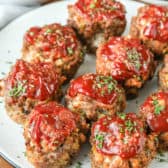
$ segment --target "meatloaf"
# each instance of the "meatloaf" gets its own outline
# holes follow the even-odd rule
[[[140,7],[138,10],[137,15],[132,18],[130,31],[130,35],[133,37],[139,38],[145,45],[153,51],[156,55],[161,56],[168,52],[168,7],[164,6],[150,5],[145,5],[147,6]]]
[[[78,39],[77,38],[75,33],[72,28],[55,23],[53,24],[46,25],[42,27],[31,27],[25,34],[23,42],[22,55],[22,59],[29,62],[34,62],[34,60],[39,60],[43,62],[51,62],[55,64],[57,70],[59,70],[62,76],[66,79],[68,79],[66,81],[72,77],[75,73],[80,65],[82,63],[84,54],[83,51],[82,47]]]
[[[26,121],[24,128],[24,135],[26,147],[26,155],[29,161],[37,168],[63,168],[67,166],[71,162],[71,158],[79,152],[81,142],[85,141],[85,136],[81,133],[77,127],[77,117],[71,112],[65,108],[61,105],[55,102],[48,102],[50,103],[41,104],[37,105],[32,111],[29,117]]]
[[[11,119],[18,123],[23,124],[28,115],[32,109],[35,105],[41,102],[47,102],[50,100],[58,100],[62,97],[61,84],[62,82],[59,74],[51,63],[43,63],[41,62],[29,63],[22,60],[18,60],[14,66],[12,68],[8,75],[3,81],[4,85],[3,89],[5,101],[5,105],[7,113]]]
[[[136,97],[138,94],[138,89],[142,87],[146,81],[152,77],[154,73],[155,69],[155,64],[153,56],[153,54],[143,45],[141,43],[138,38],[124,37],[111,37],[108,41],[100,45],[97,51],[96,56],[97,54],[96,63],[96,70],[98,74],[111,76],[121,84],[122,84],[125,89],[127,97],[132,98],[132,97]]]
[[[96,49],[100,43],[106,40],[111,36],[118,36],[122,34],[124,30],[126,25],[126,21],[125,14],[126,13],[124,5],[120,2],[113,0],[89,0],[91,1],[85,0],[78,0],[76,3],[68,6],[68,10],[69,14],[68,23],[72,28],[74,28],[81,39],[87,46],[88,48],[91,52],[95,52]]]
[[[94,74],[88,73],[90,74],[85,74],[76,78],[72,80],[68,89],[65,97],[67,106],[70,110],[78,114],[80,114],[81,118],[85,121],[95,121],[99,118],[105,115],[109,115],[111,116],[115,114],[115,113],[119,111],[123,111],[125,108],[126,103],[124,90],[123,89],[111,76],[106,76]]]
[[[156,155],[156,151],[157,141],[155,140],[156,136],[155,134],[146,135],[146,132],[144,128],[144,124],[142,120],[133,113],[127,113],[129,114],[122,113],[118,113],[117,116],[109,117],[105,117],[98,120],[92,127],[92,132],[90,141],[92,146],[90,155],[92,168],[146,168],[150,162],[154,157]]]
[[[143,104],[141,105],[140,109],[140,113],[143,119],[146,123],[150,132],[152,133],[156,133],[158,136],[159,144],[159,148],[163,150],[168,150],[168,93],[161,90],[160,90],[156,92],[147,97]]]

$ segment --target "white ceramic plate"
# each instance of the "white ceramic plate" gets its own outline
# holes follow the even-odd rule
[[[162,5],[166,6],[164,5],[168,6],[168,0],[142,0],[142,1],[153,4],[154,3],[155,4]]]
[[[11,23],[2,30],[0,32],[0,79],[5,75],[3,74],[9,72],[11,66],[17,58],[20,58],[21,52],[20,52],[22,45],[22,41],[23,35],[27,29],[31,26],[48,24],[50,23],[57,22],[65,24],[67,19],[67,10],[66,8],[67,4],[75,2],[73,0],[69,0],[67,1],[57,2],[40,8],[28,13]],[[32,168],[33,166],[29,163],[24,155],[25,149],[24,140],[22,134],[23,130],[20,125],[18,125],[9,119],[5,111],[3,99],[0,99],[0,153],[7,158],[14,164],[18,167],[25,168]],[[157,89],[157,77],[155,76],[152,81],[148,82],[142,90],[141,90],[138,98],[127,103],[127,111],[137,111],[138,104],[142,102],[148,94]],[[84,144],[78,157],[74,159],[73,165],[71,167],[75,167],[79,161],[82,163],[82,168],[90,168],[90,162],[87,156],[89,152],[89,144]],[[124,34],[127,34],[129,29],[130,22],[131,16],[135,15],[137,8],[142,4],[127,0],[122,0],[126,7],[127,13],[127,28]],[[80,68],[76,76],[88,72],[95,72],[95,56],[86,55],[84,64]],[[159,162],[155,159],[150,166],[150,168],[160,168],[158,167],[167,168],[168,166],[168,162]]]

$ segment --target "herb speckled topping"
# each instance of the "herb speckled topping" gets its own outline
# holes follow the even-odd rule
[[[108,76],[99,75],[93,74],[87,74],[82,76],[81,76],[73,80],[72,81],[68,90],[68,94],[72,97],[76,96],[79,93],[83,94],[103,103],[107,104],[111,104],[115,99],[119,99],[121,94],[122,96],[124,93],[123,89],[122,88],[112,77]]]
[[[140,110],[140,111],[144,117],[150,128],[152,130],[156,132],[164,132],[168,131],[168,97],[168,93],[162,92],[163,91],[159,91],[155,93],[154,93],[146,99],[144,103],[141,105]]]
[[[106,155],[118,155],[123,158],[129,158],[133,157],[137,154],[142,151],[146,140],[146,136],[145,135],[143,122],[133,113],[127,113],[129,114],[122,113],[118,113],[117,116],[111,117],[105,117],[100,119],[93,125],[92,129],[92,133],[93,143],[95,144],[97,151]]]
[[[113,19],[116,18],[122,20],[126,19],[125,18],[125,9],[123,5],[121,3],[114,0],[89,0],[91,1],[85,0],[78,0],[75,4],[76,9],[80,11],[86,19],[87,19],[92,22],[96,22],[105,21],[109,19]]]

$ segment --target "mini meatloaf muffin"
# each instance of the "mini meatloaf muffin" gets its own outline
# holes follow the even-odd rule
[[[139,8],[137,16],[133,17],[132,20],[130,32],[131,36],[136,37],[142,40],[143,43],[155,53],[158,55],[164,55],[167,51],[168,53],[168,7],[151,5],[147,5],[149,6],[146,6]]]
[[[81,118],[91,121],[95,121],[96,120],[104,115],[113,115],[117,112],[119,111],[123,111],[125,109],[125,105],[126,103],[124,91],[120,85],[110,76],[106,76],[93,74],[86,74],[84,75],[79,77],[71,81],[70,85],[67,91],[66,98],[67,107],[72,111],[77,113],[80,114]]]
[[[74,28],[77,32],[81,38],[87,45],[90,50],[94,52],[100,43],[106,40],[111,36],[118,36],[122,34],[125,28],[126,24],[125,12],[125,8],[121,3],[114,0],[78,0],[74,5],[70,5],[68,6],[69,16],[68,22],[70,26]]]
[[[4,89],[5,105],[7,112],[11,119],[12,119],[18,123],[19,123],[23,124],[28,115],[34,106],[35,105],[40,102],[46,102],[50,100],[57,100],[60,98],[61,94],[61,86],[60,88],[61,83],[60,79],[61,79],[53,65],[53,64],[48,63],[34,62],[33,64],[29,63],[26,62],[22,60],[18,60],[8,75],[4,80],[4,85],[5,85]]]
[[[35,107],[32,111],[29,117],[26,121],[24,128],[24,135],[26,147],[26,154],[30,162],[37,168],[62,168],[71,162],[71,157],[75,155],[79,151],[81,142],[85,139],[84,135],[80,133],[77,127],[77,123],[76,116],[71,112],[67,109],[60,105],[55,102],[50,102],[46,104],[40,104]]]
[[[162,90],[167,91],[168,91],[168,54],[166,54],[164,58],[164,61],[162,67],[159,71],[159,76],[158,74],[159,78],[159,86]]]
[[[147,124],[149,128],[150,132],[154,132],[158,134],[159,139],[161,148],[165,150],[168,150],[168,93],[166,93],[162,91],[158,91],[149,96],[141,106],[140,109],[140,113],[142,117]]]
[[[58,24],[53,24],[47,25],[43,27],[33,27],[29,29],[26,33],[24,37],[24,40],[22,52],[23,56],[21,57],[25,60],[29,62],[33,62],[35,60],[39,60],[45,62],[50,62],[54,63],[57,69],[59,69],[61,74],[67,79],[71,78],[75,73],[82,62],[83,60],[83,51],[80,43],[77,38],[75,33],[72,28]]]
[[[153,57],[153,55],[143,44],[142,46],[140,42],[138,39],[127,37],[113,37],[103,44],[100,45],[97,51],[96,70],[98,74],[106,75],[110,75],[120,83],[121,83],[126,90],[126,95],[129,96],[134,96],[138,94],[137,89],[142,87],[146,80],[147,80],[152,77],[155,70],[155,65]]]
[[[109,117],[105,117],[98,120],[92,127],[92,132],[90,141],[92,146],[90,155],[92,168],[146,168],[151,160],[156,154],[156,149],[157,141],[155,141],[155,135],[151,135],[147,136],[144,130],[144,125],[142,121],[133,113],[126,114],[118,114],[117,116]]]

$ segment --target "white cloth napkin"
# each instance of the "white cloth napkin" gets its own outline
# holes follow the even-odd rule
[[[12,20],[18,16],[21,15],[26,12],[32,9],[33,7],[20,6],[14,5],[0,4],[0,30],[3,27]]]
[[[21,15],[26,12],[33,9],[34,8],[38,7],[40,4],[41,3],[45,2],[47,0],[0,0],[0,29],[2,28],[12,20],[18,16]]]

